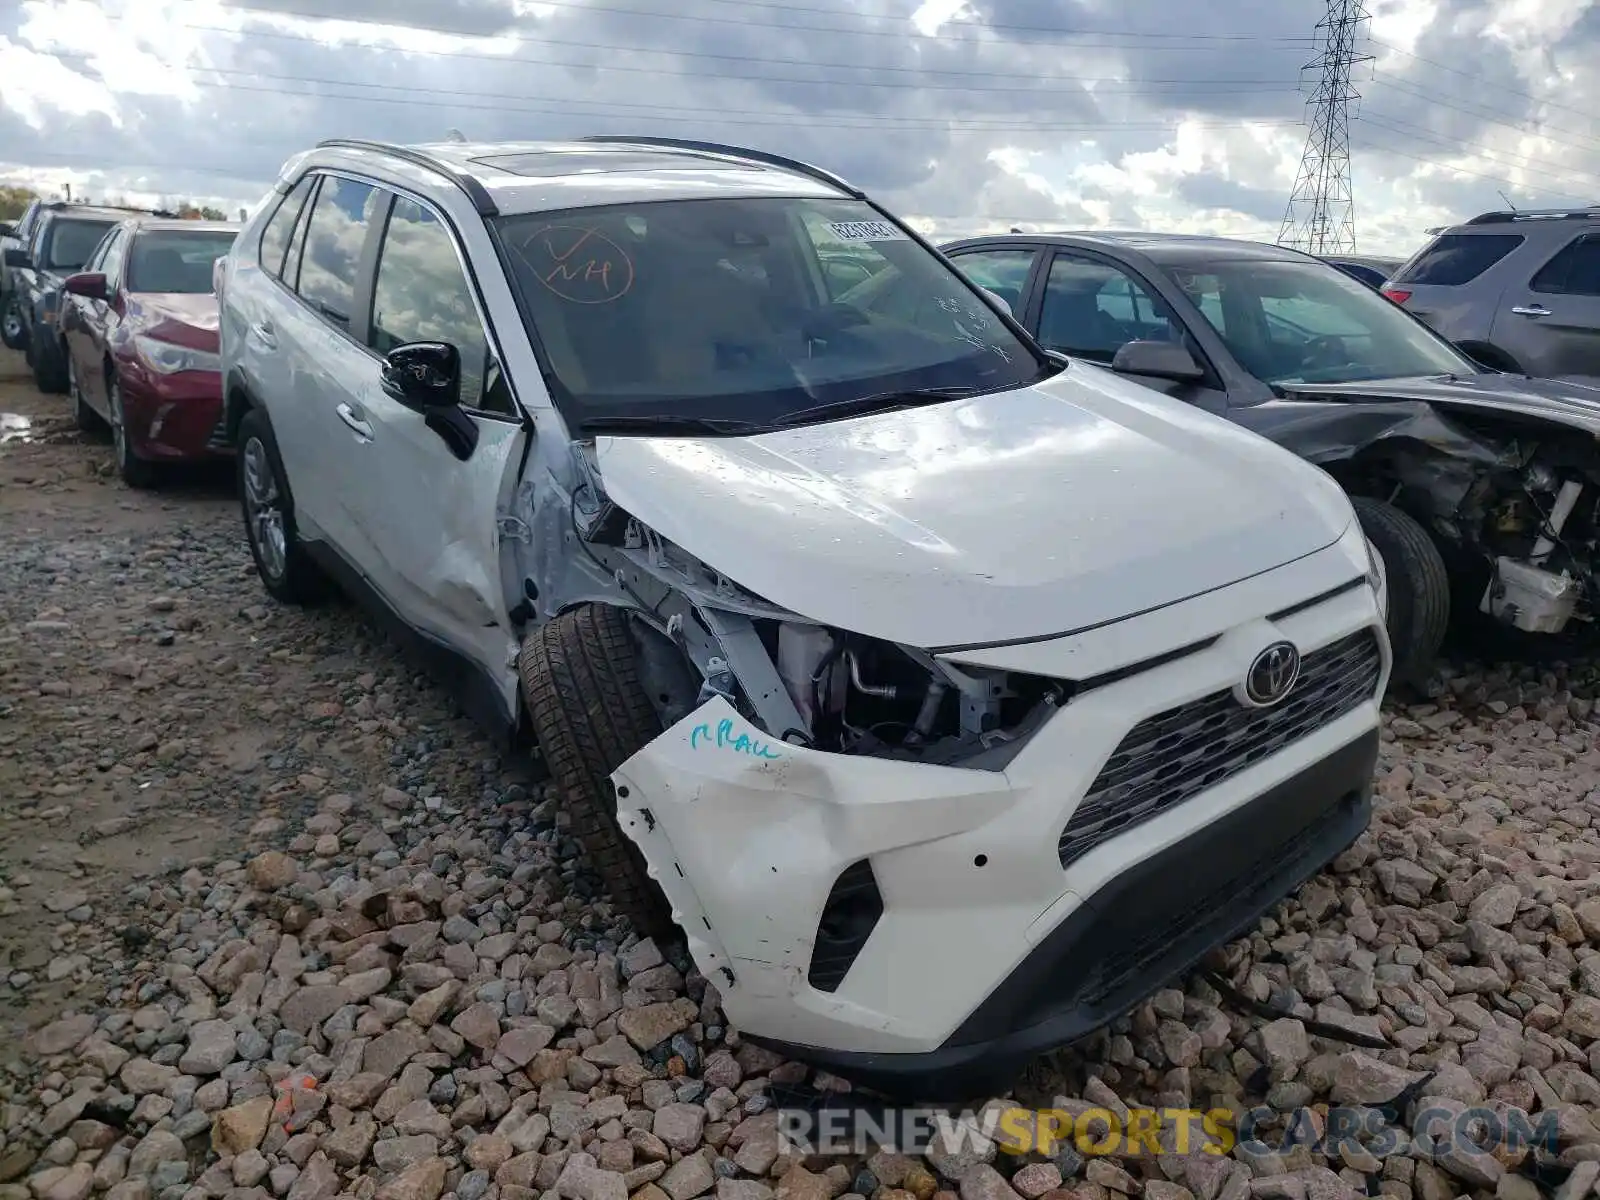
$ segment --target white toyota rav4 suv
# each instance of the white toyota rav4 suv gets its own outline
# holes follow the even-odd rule
[[[742,1035],[883,1089],[967,1096],[1008,1081],[1030,1057],[1101,1027],[1260,916],[1365,828],[1388,660],[1378,570],[1348,501],[1331,478],[1263,439],[1087,364],[1046,355],[987,294],[896,218],[823,170],[761,152],[667,139],[597,138],[561,144],[391,146],[335,140],[293,159],[220,272],[226,415],[215,436],[237,448],[247,537],[266,588],[283,601],[310,601],[331,581],[365,598],[441,665],[468,709],[510,738],[529,727],[613,901],[643,930],[681,933]],[[915,276],[914,305],[861,309],[836,298],[879,269]]]

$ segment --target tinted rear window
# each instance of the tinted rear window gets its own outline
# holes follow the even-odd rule
[[[1508,254],[1525,240],[1521,235],[1507,234],[1487,235],[1447,234],[1439,237],[1405,268],[1394,281],[1418,285],[1460,285],[1471,281]]]

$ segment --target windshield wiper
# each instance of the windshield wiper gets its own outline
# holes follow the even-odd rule
[[[651,434],[672,433],[695,434],[744,434],[753,432],[763,427],[755,423],[741,419],[700,417],[674,414],[646,414],[642,415],[620,415],[591,417],[580,423],[583,433],[627,434],[632,433]]]
[[[945,388],[909,389],[885,392],[807,407],[785,415],[771,422],[772,427],[784,427],[827,418],[840,418],[886,412],[919,405],[943,402],[971,395],[975,389],[959,387]]]

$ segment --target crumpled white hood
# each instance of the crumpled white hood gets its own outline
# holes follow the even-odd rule
[[[1280,566],[1334,544],[1353,518],[1349,503],[1329,476],[1254,434],[1096,368],[1077,363],[1038,387],[741,438],[600,437],[596,455],[603,486],[614,501],[663,536],[767,600],[823,624],[926,648],[989,644],[1077,631],[1170,604]]]

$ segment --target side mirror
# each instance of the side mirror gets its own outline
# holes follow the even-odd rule
[[[13,225],[8,222],[0,222],[0,237],[10,237],[15,236],[15,230]]]
[[[32,262],[26,250],[15,248],[7,248],[4,253],[3,263],[5,267],[24,269],[31,268]]]
[[[986,292],[1008,315],[1014,315],[1013,309],[1007,300],[1002,296],[992,290],[987,288],[981,289]]]
[[[1151,340],[1137,340],[1126,343],[1116,352],[1111,365],[1112,370],[1119,373],[1185,382],[1194,382],[1204,378],[1204,371],[1185,347],[1170,342]]]
[[[457,407],[459,402],[461,373],[459,353],[454,345],[440,342],[417,342],[400,345],[388,353],[382,370],[381,385],[384,393],[411,410],[426,415]]]
[[[94,272],[82,272],[69,276],[63,283],[64,290],[70,294],[92,299],[107,300],[106,276],[102,273]]]

